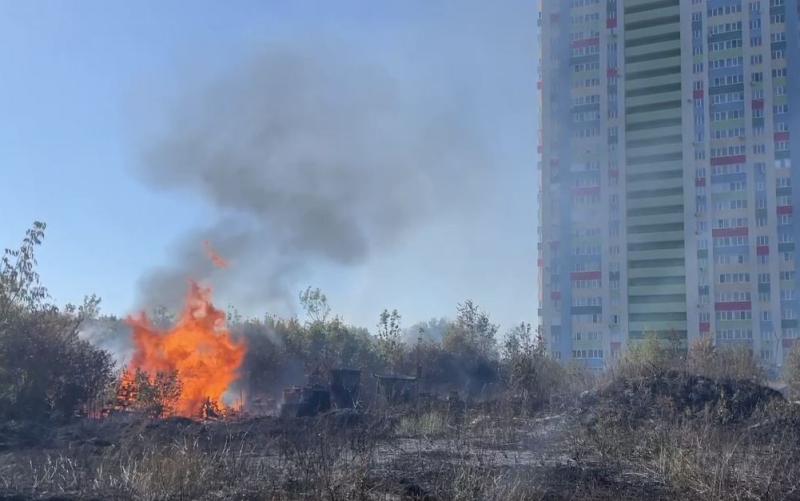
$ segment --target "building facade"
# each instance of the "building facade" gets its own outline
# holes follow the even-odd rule
[[[718,344],[746,345],[766,365],[777,370],[799,334],[800,278],[795,271],[795,247],[800,221],[793,217],[793,206],[800,206],[800,65],[798,41],[798,0],[543,0],[541,8],[541,81],[539,298],[540,328],[553,357],[565,361],[576,359],[595,369],[608,366],[630,343],[651,335],[688,345],[701,336],[712,336]]]

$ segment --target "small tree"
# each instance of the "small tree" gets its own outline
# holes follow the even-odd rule
[[[470,299],[457,306],[457,318],[445,336],[443,344],[446,349],[464,354],[471,353],[479,358],[492,359],[497,357],[496,336],[499,327],[490,321],[489,316],[484,312]]]
[[[133,407],[144,412],[153,417],[160,417],[172,415],[174,411],[181,394],[182,386],[177,372],[158,372],[152,377],[145,371],[137,369],[134,378],[134,385],[136,389],[136,398]]]
[[[299,298],[301,304],[310,322],[315,323],[326,323],[331,310],[326,295],[318,288],[312,289],[310,286],[300,293]]]
[[[404,351],[404,346],[401,339],[401,316],[395,308],[391,313],[386,309],[381,313],[377,327],[377,338],[378,352],[383,361],[393,370],[397,370],[402,362]]]
[[[0,260],[0,329],[10,321],[15,310],[25,309],[30,310],[40,308],[48,295],[47,289],[40,285],[40,278],[36,269],[37,261],[34,249],[42,243],[46,226],[43,222],[35,221],[27,231],[21,245],[16,249],[5,249],[3,256]]]
[[[631,377],[650,376],[661,371],[672,368],[676,368],[678,362],[673,344],[660,339],[656,333],[652,332],[647,334],[643,340],[631,343],[627,352],[620,362],[617,369],[623,377]]]
[[[558,363],[547,356],[544,340],[540,334],[534,334],[530,324],[522,323],[514,328],[507,335],[504,343],[503,358],[508,389],[518,398],[522,406],[526,411],[530,412],[547,403],[554,392],[558,392],[561,387],[566,381],[566,373]]]

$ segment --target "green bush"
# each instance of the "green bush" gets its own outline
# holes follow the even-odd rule
[[[113,362],[109,353],[95,347],[78,335],[83,320],[96,315],[99,300],[92,295],[79,308],[69,305],[62,310],[47,302],[48,292],[39,282],[34,251],[43,239],[45,224],[36,222],[27,233],[19,249],[6,249],[0,265],[0,369],[0,419],[66,420],[80,412],[107,388],[112,379]]]

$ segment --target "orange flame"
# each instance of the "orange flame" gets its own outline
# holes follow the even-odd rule
[[[165,331],[158,330],[144,313],[126,318],[132,329],[136,351],[128,368],[129,372],[142,369],[152,376],[159,372],[171,373],[176,370],[182,386],[181,395],[175,407],[175,414],[190,417],[200,416],[207,401],[220,402],[231,384],[238,379],[238,373],[246,352],[246,345],[233,340],[225,324],[225,313],[215,308],[211,301],[211,289],[202,287],[191,281],[185,308],[176,326]]]
[[[211,245],[209,241],[204,241],[204,248],[207,255],[212,262],[215,267],[223,269],[227,268],[229,266],[229,262],[217,253]]]

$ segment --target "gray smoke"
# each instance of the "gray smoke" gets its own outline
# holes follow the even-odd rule
[[[130,328],[125,324],[123,320],[113,317],[102,316],[99,318],[93,319],[83,322],[80,328],[79,335],[96,346],[108,352],[112,355],[118,369],[124,367],[131,359],[134,353],[134,348],[130,333]]]
[[[175,247],[175,261],[146,275],[141,282],[141,306],[175,305],[184,294],[187,278],[208,279],[229,298],[291,311],[305,272],[317,265],[351,266],[363,264],[425,223],[479,206],[477,193],[488,170],[485,150],[471,117],[470,102],[457,94],[429,95],[402,79],[393,78],[386,68],[361,61],[352,51],[293,48],[271,48],[227,75],[178,101],[165,131],[147,153],[142,171],[147,183],[167,190],[187,190],[200,195],[217,210],[218,219],[204,229],[193,232]],[[216,270],[201,247],[206,239],[231,263],[230,269]]]

